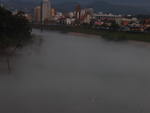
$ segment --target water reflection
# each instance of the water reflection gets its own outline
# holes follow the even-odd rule
[[[37,30],[33,30],[33,33],[37,36],[34,41],[34,43],[27,46],[18,51],[11,62],[13,70],[11,74],[5,73],[1,68],[0,75],[0,112],[5,113],[146,113],[150,112],[149,103],[150,105],[150,85],[149,81],[150,69],[149,71],[150,63],[150,47],[144,44],[138,44],[126,42],[108,42],[96,36],[89,36],[72,34],[62,34],[58,32],[51,32],[45,31],[42,33]]]

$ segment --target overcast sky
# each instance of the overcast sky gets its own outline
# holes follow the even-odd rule
[[[121,4],[128,5],[141,6],[150,6],[150,0],[51,0],[54,2],[58,2],[71,1],[78,1],[88,3],[86,2],[93,1],[104,1],[109,2],[115,4]],[[37,1],[37,2],[42,0],[18,0],[19,1],[32,1],[36,2]],[[2,0],[5,1],[7,0]]]
[[[84,2],[93,1],[105,1],[110,2],[116,4],[122,4],[135,5],[135,6],[138,5],[146,5],[150,6],[150,0],[51,0],[54,1],[60,2],[63,1],[80,1]],[[32,1],[36,1],[38,0],[34,0]]]

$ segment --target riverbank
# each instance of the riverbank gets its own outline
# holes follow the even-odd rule
[[[101,36],[103,38],[107,40],[121,41],[124,40],[133,40],[137,41],[150,42],[150,33],[141,33],[137,32],[139,33],[135,32],[137,33],[132,32],[128,32],[114,31],[103,30],[93,29],[89,27],[81,26],[83,27],[74,27],[70,26],[58,25],[47,25],[49,26],[44,26],[41,28],[48,30],[60,31],[64,33],[74,32],[88,34]],[[35,26],[33,27],[35,28],[40,28],[42,27],[37,25]]]

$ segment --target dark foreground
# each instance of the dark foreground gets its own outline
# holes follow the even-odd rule
[[[96,36],[73,34],[63,34],[58,32],[46,31],[42,33],[38,30],[33,30],[33,33],[37,35],[34,44],[28,46],[18,51],[11,61],[12,72],[8,74],[5,62],[1,58],[0,67],[0,113],[149,113],[150,111],[150,73],[150,44],[138,44],[127,42],[108,42]]]

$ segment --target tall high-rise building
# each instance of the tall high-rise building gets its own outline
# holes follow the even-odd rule
[[[51,8],[50,16],[51,15],[53,18],[56,14],[57,13],[55,8]]]
[[[50,14],[51,10],[51,4],[49,0],[43,0],[41,5],[42,9],[42,19],[43,23],[45,20],[49,20],[51,16]]]
[[[34,9],[34,20],[36,23],[40,23],[41,21],[41,8],[42,7],[38,6]]]
[[[80,19],[81,13],[81,6],[78,4],[75,9],[75,15],[76,19]]]

